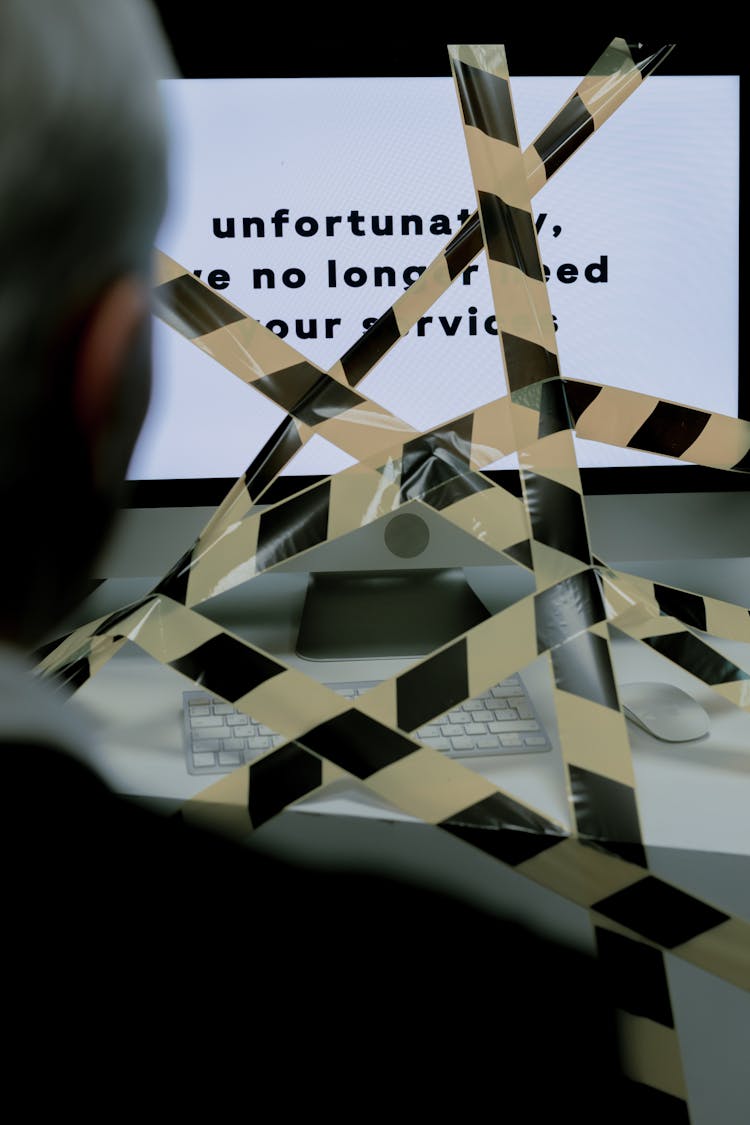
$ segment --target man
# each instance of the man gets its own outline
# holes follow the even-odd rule
[[[451,898],[379,875],[333,873],[269,858],[119,799],[85,763],[89,732],[79,728],[48,686],[32,676],[32,651],[81,596],[117,510],[126,469],[149,400],[150,257],[166,194],[166,138],[155,79],[175,73],[162,28],[146,0],[1,0],[0,15],[0,488],[5,535],[0,560],[0,738],[3,761],[5,1031],[13,1036],[12,1070],[30,1056],[80,1105],[93,1068],[120,1112],[131,1085],[139,1098],[159,1073],[172,1092],[197,1092],[240,1077],[244,1098],[355,1118],[373,1112],[487,1111],[522,1096],[533,1121],[570,1102],[616,1121],[616,1106],[601,1106],[602,1089],[621,1098],[612,1011],[598,994],[597,962]]]

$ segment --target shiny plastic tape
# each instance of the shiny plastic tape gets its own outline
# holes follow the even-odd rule
[[[285,745],[219,780],[183,806],[183,815],[242,837],[301,798],[349,775],[398,809],[448,832],[589,911],[603,958],[639,957],[649,948],[654,975],[666,949],[742,988],[749,988],[748,924],[650,874],[641,837],[632,762],[609,649],[609,627],[621,628],[688,669],[686,634],[696,639],[696,595],[664,587],[647,589],[592,558],[572,433],[743,472],[750,442],[747,424],[659,400],[562,377],[530,206],[534,194],[648,76],[671,48],[635,54],[616,39],[525,153],[519,148],[503,47],[449,47],[477,198],[477,211],[425,272],[327,373],[163,255],[157,254],[156,314],[242,380],[280,405],[288,415],[240,478],[192,547],[146,599],[70,634],[39,664],[39,672],[79,688],[127,641],[285,734]],[[350,704],[284,663],[211,623],[193,608],[208,597],[402,505],[425,503],[473,534],[487,535],[492,547],[533,571],[537,590]],[[500,343],[497,402],[423,435],[354,389],[480,252],[487,254]],[[545,653],[553,681],[568,799],[574,821],[571,833],[513,795],[420,743],[410,732],[443,708],[431,688],[438,666],[452,698],[467,698]],[[635,1079],[681,1101],[685,1097],[673,1024],[662,1012],[630,1015],[631,1071]],[[357,465],[276,506],[254,510],[272,482],[315,432],[357,458]],[[513,450],[520,456],[523,495],[520,501],[482,476],[481,467]],[[743,635],[747,611],[704,599],[705,621],[715,635]],[[415,444],[425,458],[451,450],[447,472],[439,482],[413,467]],[[703,681],[722,688],[713,670]],[[503,373],[509,395],[499,397]]]

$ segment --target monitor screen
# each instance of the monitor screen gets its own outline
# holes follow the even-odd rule
[[[156,248],[278,336],[302,357],[327,371],[437,256],[477,206],[453,79],[449,74],[308,74],[278,77],[179,77],[161,82],[172,138],[169,207],[158,235]],[[532,200],[563,377],[630,389],[721,414],[743,416],[739,377],[740,77],[725,73],[680,73],[652,74],[557,172]],[[149,415],[129,470],[130,481],[141,498],[158,485],[171,502],[221,499],[285,417],[283,409],[157,318],[154,325],[154,390]],[[420,431],[431,429],[507,392],[485,258],[481,252],[412,329],[386,354],[356,389]],[[588,482],[647,480],[650,491],[660,491],[667,472],[694,472],[685,464],[644,452],[575,437],[578,459]],[[512,74],[511,86],[521,147],[526,148],[571,94],[583,74]],[[329,475],[351,464],[352,456],[316,435],[283,471],[288,485]],[[512,453],[489,467],[502,473],[516,469]]]

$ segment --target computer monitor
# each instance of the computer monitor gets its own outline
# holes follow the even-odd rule
[[[157,240],[158,248],[327,371],[441,251],[477,205],[446,48],[393,54],[357,43],[356,51],[280,53],[262,69],[252,51],[242,71],[230,54],[162,83],[173,136],[170,206]],[[740,239],[740,66],[680,51],[679,41],[663,64],[533,199],[539,243],[545,264],[563,376],[627,388],[732,417],[747,417],[739,331]],[[158,319],[155,323],[155,385],[151,411],[130,468],[130,503],[171,509],[218,504],[286,415],[283,407],[226,371],[212,358]],[[486,268],[481,254],[413,330],[385,355],[357,389],[422,432],[506,392]],[[606,551],[610,539],[622,547],[617,558],[651,558],[648,535],[692,495],[716,508],[743,499],[748,476],[690,466],[649,453],[575,438],[595,549]],[[520,139],[526,148],[605,47],[606,39],[589,51],[582,41],[570,58],[524,42],[506,45]],[[442,570],[446,562],[431,533],[423,550],[400,556],[390,546],[386,518],[361,563],[353,539],[324,563],[329,574],[376,571]],[[720,539],[678,512],[660,558],[747,553],[747,534],[739,520],[724,520]],[[265,499],[273,501],[346,468],[354,458],[316,435],[283,471]],[[512,454],[487,467],[488,475],[519,492],[516,457]],[[644,522],[627,519],[632,500],[647,512]],[[455,556],[457,565],[471,565],[474,556]]]

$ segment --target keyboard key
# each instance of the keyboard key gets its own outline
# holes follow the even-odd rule
[[[436,750],[443,751],[450,751],[452,748],[450,740],[442,737],[436,738],[432,737],[429,741],[430,747]]]
[[[269,749],[273,743],[271,737],[261,734],[248,736],[247,741],[248,748],[255,751]]]
[[[214,725],[198,726],[206,721],[198,718],[193,724],[197,738],[204,739],[221,739],[226,736],[226,728],[222,725],[216,725],[215,717],[209,721]]]
[[[195,766],[200,768],[205,767],[212,767],[216,764],[216,760],[213,754],[200,752],[193,755],[193,762]]]
[[[520,734],[506,734],[499,736],[503,747],[522,747],[523,743]]]
[[[470,723],[465,726],[463,733],[467,735],[481,735],[485,733],[486,729],[483,723]]]
[[[218,754],[218,762],[220,765],[233,766],[239,766],[242,762],[242,755],[238,753],[232,753],[224,751]]]
[[[225,751],[240,753],[246,749],[247,739],[245,738],[226,738],[222,740],[222,749]]]

